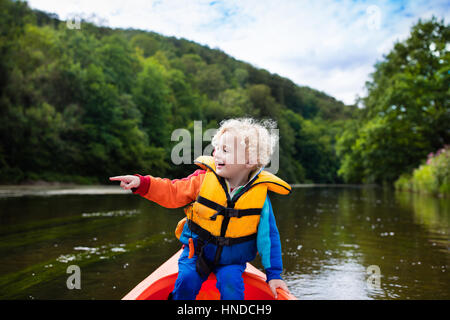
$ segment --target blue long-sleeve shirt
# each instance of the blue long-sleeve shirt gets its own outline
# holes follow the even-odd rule
[[[262,209],[259,226],[258,225],[257,242],[257,249],[261,257],[263,266],[266,272],[268,282],[273,279],[282,279],[281,275],[283,267],[282,262],[282,255],[280,238],[269,196],[267,194],[266,200]]]

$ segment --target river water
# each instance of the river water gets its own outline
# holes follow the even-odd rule
[[[450,212],[450,199],[414,194],[371,186],[317,187],[295,187],[290,196],[270,195],[282,243],[284,271],[283,276],[293,294],[300,299],[450,299],[450,242],[449,238]],[[173,232],[178,220],[183,217],[183,209],[166,209],[141,197],[122,190],[118,186],[70,187],[27,187],[1,186],[0,194],[0,299],[120,299],[179,249],[180,245]],[[69,290],[67,286],[68,265],[79,265],[81,288]],[[262,270],[258,256],[252,263]]]

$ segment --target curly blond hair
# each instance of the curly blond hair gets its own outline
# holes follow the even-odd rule
[[[270,119],[258,120],[251,118],[236,118],[234,119],[228,119],[220,122],[220,127],[212,139],[211,143],[214,148],[217,147],[219,138],[227,131],[234,133],[237,136],[241,138],[241,144],[245,144],[245,156],[249,161],[250,164],[255,164],[258,168],[267,166],[270,160],[279,139],[278,134],[278,130],[271,130],[276,129],[277,125],[276,121]]]

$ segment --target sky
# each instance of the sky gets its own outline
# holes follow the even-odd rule
[[[449,24],[450,18],[450,0],[376,1],[338,0],[231,0],[227,1],[177,0],[28,0],[29,7],[57,14],[61,20],[72,20],[76,17],[88,18],[96,24],[116,28],[133,28],[156,32],[166,36],[188,39],[223,51],[230,56],[290,79],[298,85],[310,87],[324,92],[347,104],[354,104],[357,96],[362,97],[366,94],[364,85],[374,70],[374,64],[392,49],[395,41],[403,41],[408,37],[411,27],[420,19],[429,19],[433,15]]]

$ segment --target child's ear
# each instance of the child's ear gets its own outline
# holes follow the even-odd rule
[[[246,168],[248,169],[252,169],[252,170],[256,168],[256,164],[252,164],[247,162],[246,164]]]

